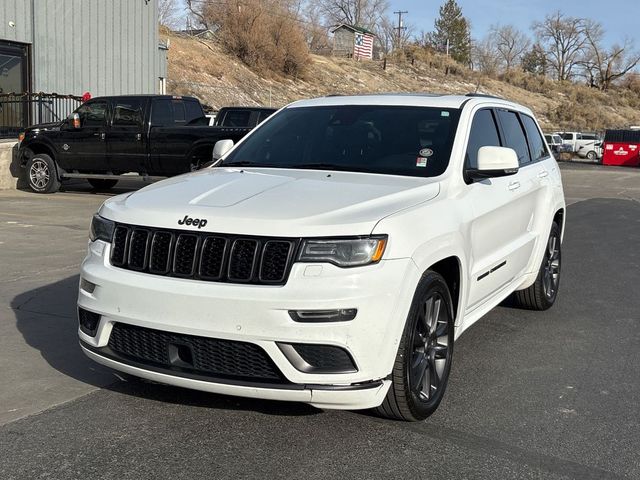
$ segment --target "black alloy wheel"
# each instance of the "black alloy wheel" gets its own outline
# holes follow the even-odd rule
[[[418,284],[400,344],[391,377],[393,383],[382,405],[375,410],[379,415],[389,418],[408,421],[424,420],[434,412],[442,400],[446,389],[452,362],[454,335],[454,322],[455,318],[450,293],[446,282],[441,275],[433,271],[427,271]]]

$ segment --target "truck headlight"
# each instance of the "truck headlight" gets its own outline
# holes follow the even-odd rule
[[[385,249],[387,241],[387,235],[383,236],[377,236],[350,238],[344,238],[334,239],[330,238],[324,239],[312,239],[304,240],[299,254],[298,261],[305,262],[326,262],[331,263],[340,267],[350,267],[361,266],[377,262],[381,259]]]
[[[98,240],[102,240],[108,243],[111,243],[113,236],[115,228],[115,222],[104,218],[97,214],[94,214],[91,224],[90,231],[90,240],[93,241]]]

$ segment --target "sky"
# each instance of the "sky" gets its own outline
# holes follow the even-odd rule
[[[588,18],[600,21],[605,29],[605,42],[610,45],[616,42],[622,43],[626,37],[633,39],[636,48],[640,48],[640,0],[607,0],[606,2],[591,0],[457,0],[465,17],[471,21],[473,39],[481,39],[493,24],[511,24],[531,36],[531,24],[537,20],[543,20],[545,15],[560,9],[566,15]],[[433,30],[434,21],[439,13],[439,8],[446,0],[390,0],[390,12],[401,10],[408,11],[405,25],[414,25],[416,35],[422,30],[426,32]]]

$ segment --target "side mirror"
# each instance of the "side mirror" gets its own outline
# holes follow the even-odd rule
[[[519,166],[518,158],[516,152],[510,148],[491,146],[484,146],[479,149],[477,159],[477,168],[466,170],[467,176],[474,180],[513,175],[518,172]]]
[[[223,139],[225,140],[220,140],[215,143],[212,155],[212,160],[215,162],[225,155],[234,145],[233,140],[227,139]]]

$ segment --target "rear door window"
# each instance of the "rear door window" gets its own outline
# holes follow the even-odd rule
[[[549,156],[545,143],[535,122],[531,117],[521,114],[520,116],[526,132],[532,158],[534,162],[540,160]]]
[[[185,112],[185,120],[187,124],[194,124],[198,120],[204,117],[204,113],[199,103],[195,101],[191,100],[184,100]]]
[[[115,101],[112,126],[138,128],[142,126],[143,120],[144,99],[136,98],[123,98]]]
[[[479,149],[484,146],[501,146],[501,143],[493,112],[488,109],[477,111],[474,117],[471,127],[465,160],[466,168],[476,169],[478,165],[477,160]]]
[[[531,163],[531,159],[526,137],[522,126],[517,114],[511,111],[503,110],[498,110],[497,112],[504,136],[505,136],[505,146],[512,149],[516,152],[520,166],[521,166]]]
[[[151,122],[153,126],[174,126],[174,120],[173,109],[169,99],[159,99],[154,101],[152,105]]]

